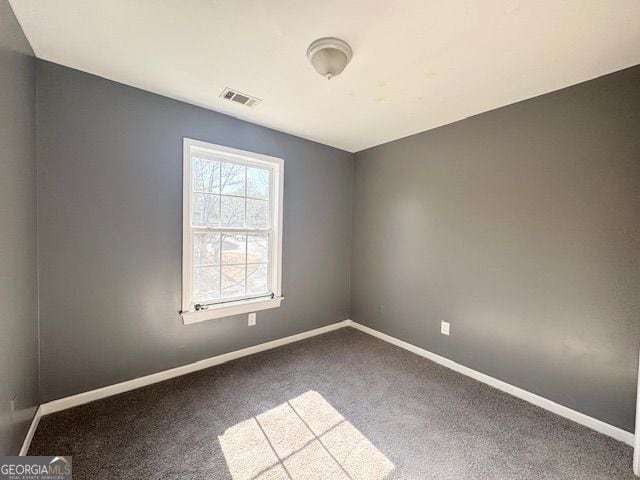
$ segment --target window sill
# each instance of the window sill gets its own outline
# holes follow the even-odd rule
[[[251,313],[262,310],[280,307],[283,297],[277,297],[275,298],[244,300],[210,307],[206,310],[187,312],[182,312],[183,323],[186,325],[240,314]]]

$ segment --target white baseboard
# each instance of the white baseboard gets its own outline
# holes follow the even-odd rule
[[[632,446],[634,445],[634,434],[589,416],[530,392],[467,367],[441,356],[353,321],[349,320],[348,325],[361,331],[435,362],[441,365],[477,380],[561,416]]]
[[[350,320],[345,320],[330,325],[287,337],[209,358],[190,364],[71,396],[55,400],[41,405],[37,410],[19,455],[26,455],[32,438],[41,416],[56,412],[176,377],[224,363],[236,359],[278,347],[345,327],[351,327],[409,351],[533,404],[632,446],[634,442],[634,435],[626,431],[527,391],[482,373],[416,346]]]
[[[39,423],[40,419],[42,415],[42,407],[38,406],[35,412],[29,428],[26,435],[21,448],[18,455],[21,456],[26,456],[28,452],[31,443],[34,435]]]
[[[46,415],[135,389],[207,368],[249,355],[268,350],[345,327],[350,324],[348,319],[330,325],[235,351],[201,360],[193,363],[130,380],[48,402],[41,405],[39,410],[41,415]]]

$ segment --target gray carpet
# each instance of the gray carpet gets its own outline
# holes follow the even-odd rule
[[[73,455],[74,479],[231,479],[238,480],[285,479],[467,479],[634,479],[631,469],[632,448],[349,327],[334,332],[45,417],[41,421],[29,450],[30,455]]]

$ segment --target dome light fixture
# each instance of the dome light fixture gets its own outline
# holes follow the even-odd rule
[[[326,37],[313,41],[307,50],[307,57],[317,72],[326,78],[330,79],[340,74],[351,60],[353,54],[351,48],[348,43],[340,39],[332,37]]]

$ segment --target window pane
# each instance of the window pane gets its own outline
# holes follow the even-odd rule
[[[200,226],[213,227],[219,225],[220,201],[220,197],[216,195],[198,193],[194,193],[192,203],[192,226]]]
[[[250,197],[264,199],[269,199],[269,189],[270,185],[269,178],[269,170],[250,167],[247,167],[247,197]]]
[[[268,262],[268,235],[264,234],[254,235],[248,235],[247,248],[247,263],[264,263]]]
[[[213,267],[207,266],[205,267],[195,267],[193,277],[194,287],[193,302],[197,303],[220,298],[220,266]]]
[[[221,168],[221,194],[245,196],[245,185],[246,167],[242,165],[238,165],[226,163],[222,163]]]
[[[233,228],[244,227],[245,223],[245,199],[240,197],[236,197],[222,196],[222,227]]]
[[[267,264],[260,264],[256,265],[247,265],[247,295],[255,295],[257,294],[268,293],[267,270]]]
[[[191,173],[184,179],[188,186],[183,193],[184,204],[191,212],[191,218],[184,219],[191,230],[184,233],[191,238],[184,250],[185,262],[192,264],[186,281],[191,281],[191,285],[184,285],[194,304],[214,304],[267,295],[273,290],[272,279],[279,274],[280,262],[278,245],[272,243],[277,236],[272,231],[276,212],[272,208],[280,208],[279,199],[274,199],[274,181],[281,173],[281,165],[277,162],[267,162],[265,158],[258,155],[254,157],[248,152],[237,156],[226,149],[197,142],[191,143],[187,141],[188,149],[184,158]],[[193,304],[185,306],[192,310]]]
[[[269,202],[264,200],[247,199],[247,228],[268,228],[269,211],[268,210]]]
[[[194,233],[193,241],[194,243],[194,265],[216,265],[220,263],[220,233]]]
[[[222,264],[242,264],[246,263],[246,234],[222,234]]]
[[[222,298],[227,298],[241,296],[245,296],[245,265],[239,266],[222,266]]]
[[[192,174],[193,190],[198,191],[214,193],[219,193],[220,173],[220,162],[193,156],[192,159]]]

